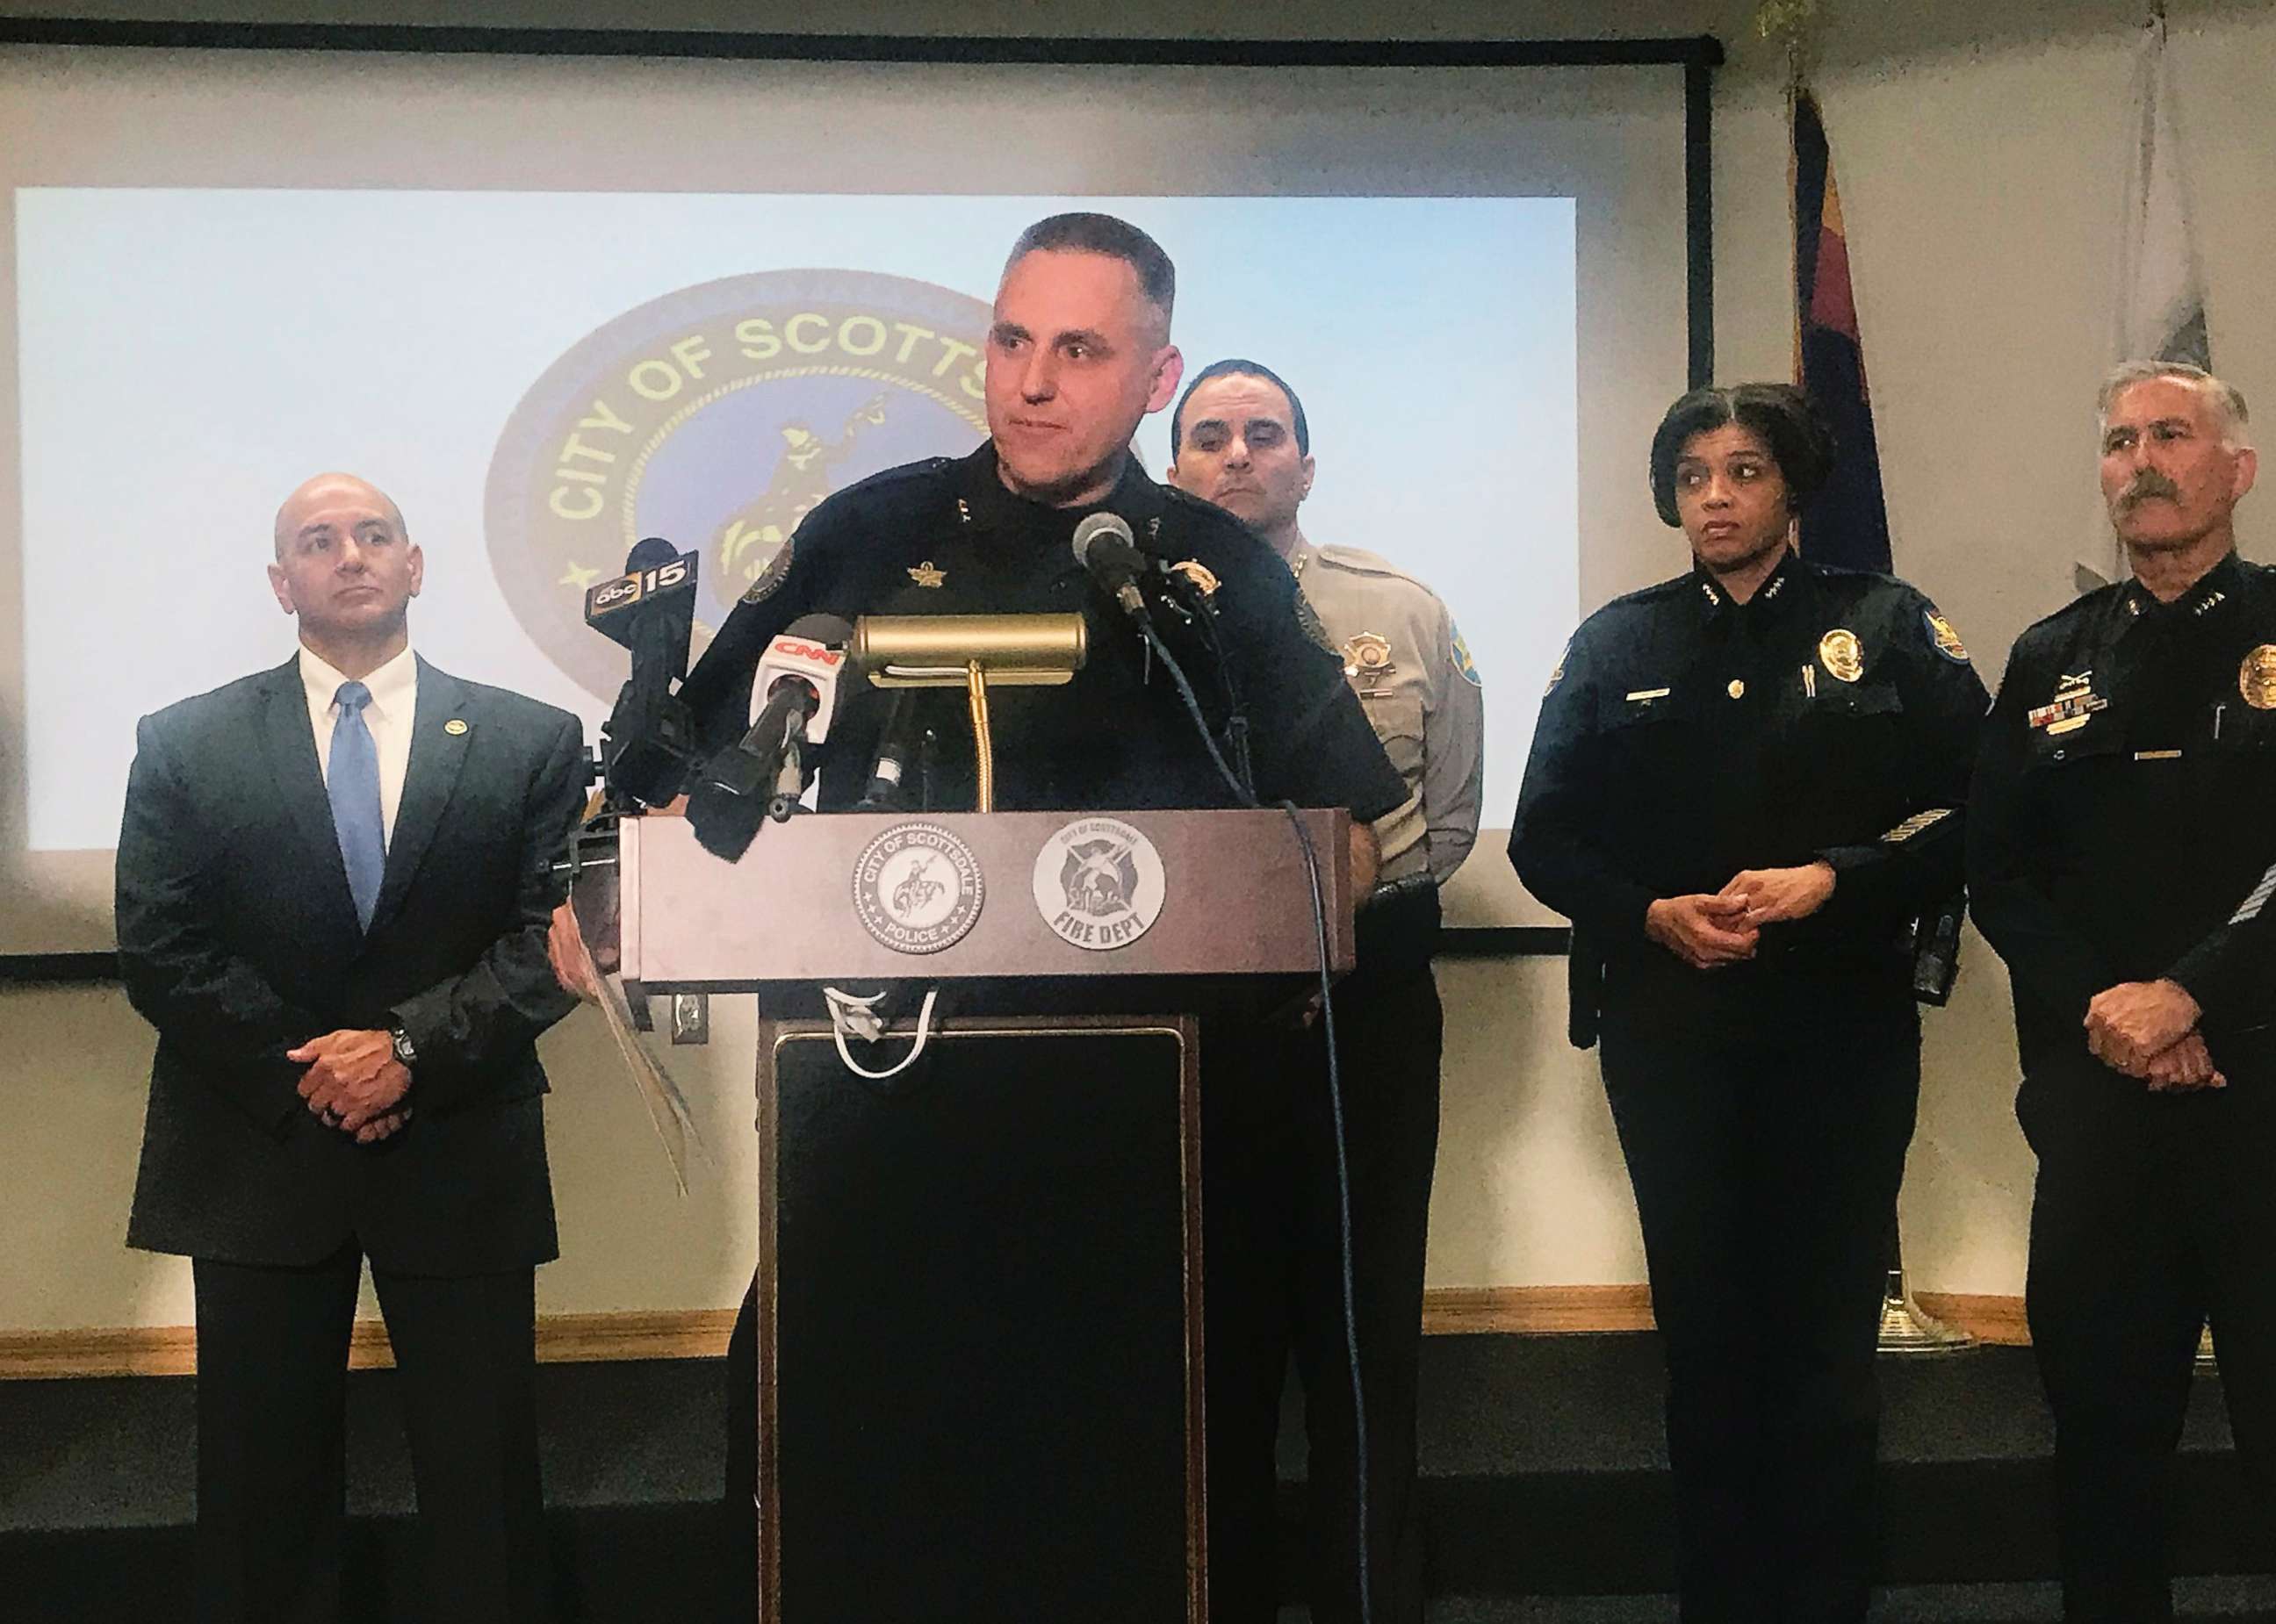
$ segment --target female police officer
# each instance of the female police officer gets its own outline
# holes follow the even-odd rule
[[[1798,389],[1754,384],[1692,391],[1672,405],[1650,444],[1650,481],[1659,516],[1685,531],[1694,558],[1688,573],[1612,602],[1583,623],[1549,684],[1514,821],[1509,855],[1530,890],[1574,921],[1576,1042],[1600,1020],[1603,1076],[1640,1211],[1653,1301],[1668,1360],[1667,1431],[1677,1488],[1682,1617],[1688,1621],[1863,1620],[1870,1599],[1877,1401],[1873,1364],[1884,1242],[1915,1117],[1919,1036],[1905,942],[1911,921],[1961,888],[1962,798],[1986,694],[1954,631],[1919,593],[1891,577],[1817,567],[1789,543],[1797,510],[1825,485],[1834,455],[1830,433]]]

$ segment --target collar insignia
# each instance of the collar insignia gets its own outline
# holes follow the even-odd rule
[[[921,588],[939,589],[944,585],[945,576],[931,561],[927,560],[907,569],[908,577]]]
[[[453,717],[445,721],[444,728],[444,733],[451,736],[462,736],[469,731],[469,726],[463,719]]]

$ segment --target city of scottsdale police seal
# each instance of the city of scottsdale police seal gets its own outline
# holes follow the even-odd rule
[[[923,955],[945,949],[965,936],[979,917],[984,900],[983,877],[975,856],[963,840],[938,825],[919,821],[895,824],[880,833],[864,849],[855,862],[852,880],[853,903],[862,925],[875,940],[896,952]]]
[[[1165,872],[1157,850],[1142,832],[1119,820],[1094,816],[1066,825],[1047,840],[1036,858],[1032,881],[1034,900],[1048,927],[1063,940],[1090,951],[1122,948],[1143,936],[1159,916],[1166,892]]]
[[[909,278],[830,268],[752,273],[672,291],[617,316],[577,341],[533,382],[502,428],[487,479],[484,531],[498,588],[524,631],[557,666],[597,699],[611,699],[624,678],[624,652],[584,623],[586,589],[619,574],[635,540],[655,535],[701,557],[694,620],[707,636],[742,599],[762,599],[779,588],[793,564],[789,539],[806,513],[835,491],[892,465],[969,452],[986,434],[981,360],[991,313],[987,300]]]

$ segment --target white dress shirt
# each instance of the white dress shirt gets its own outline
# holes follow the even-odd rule
[[[371,696],[362,714],[376,748],[383,838],[390,845],[406,779],[413,734],[417,688],[417,662],[409,646],[362,679]],[[341,684],[349,679],[303,645],[299,655],[320,768],[329,783],[330,744],[338,713],[335,697]]]

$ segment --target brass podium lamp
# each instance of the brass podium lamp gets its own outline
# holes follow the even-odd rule
[[[975,744],[977,797],[975,812],[993,812],[992,738],[989,725],[988,687],[1066,684],[1087,660],[1087,623],[1078,612],[933,616],[866,616],[854,623],[853,662],[878,688],[962,687],[967,693]]]

